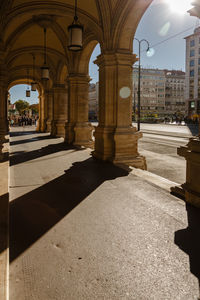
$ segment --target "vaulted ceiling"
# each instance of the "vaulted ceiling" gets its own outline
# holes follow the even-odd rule
[[[74,0],[42,0],[38,1],[22,0],[1,0],[0,7],[0,34],[1,48],[4,52],[6,65],[9,72],[9,82],[22,77],[22,72],[25,75],[27,68],[32,72],[32,53],[36,56],[37,77],[40,77],[40,67],[43,63],[43,26],[47,27],[47,57],[48,63],[51,67],[51,76],[54,81],[60,81],[63,76],[62,71],[70,68],[74,63],[74,56],[67,51],[68,37],[68,26],[72,23],[74,14]],[[79,20],[84,26],[84,48],[88,50],[86,56],[88,59],[97,42],[100,43],[102,51],[112,50],[118,48],[132,50],[132,39],[137,26],[143,14],[152,0],[78,0],[78,14]],[[78,56],[84,55],[82,54],[75,54]]]

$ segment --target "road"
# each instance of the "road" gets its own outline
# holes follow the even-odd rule
[[[147,161],[147,170],[155,174],[163,177],[167,179],[181,184],[185,182],[186,174],[186,163],[185,159],[177,155],[177,148],[181,146],[185,146],[187,143],[189,138],[192,137],[192,133],[197,133],[197,126],[187,126],[171,124],[147,124],[141,123],[141,130],[143,133],[143,137],[140,139],[138,144],[139,148],[139,153],[145,156]],[[95,127],[99,123],[92,123]],[[134,122],[132,126],[137,126]]]
[[[143,133],[143,138],[140,139],[139,144],[139,153],[145,156],[147,161],[147,169],[148,171],[168,179],[177,183],[184,183],[186,174],[186,163],[185,159],[177,155],[177,147],[183,146],[187,144],[188,138],[184,138],[167,136],[151,134]]]

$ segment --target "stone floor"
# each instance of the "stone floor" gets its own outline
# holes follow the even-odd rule
[[[200,211],[189,206],[154,183],[150,183],[128,171],[107,163],[100,163],[92,159],[90,154],[91,150],[87,149],[82,150],[67,146],[62,143],[62,139],[52,139],[46,134],[38,134],[30,130],[17,128],[11,133],[10,182],[10,300],[92,300],[96,299],[101,300],[121,299],[142,300],[152,299],[165,300],[197,300],[199,296],[200,262]]]

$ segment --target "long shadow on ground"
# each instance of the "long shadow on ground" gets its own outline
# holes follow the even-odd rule
[[[77,148],[70,145],[65,144],[67,143],[61,142],[63,143],[53,144],[31,151],[27,152],[21,152],[19,151],[11,153],[12,154],[10,157],[10,166],[16,165],[22,163],[38,158],[55,153],[62,151],[69,150],[79,151],[81,150]]]
[[[190,265],[190,269],[191,273],[195,275],[198,279],[198,280],[200,284],[200,209],[194,207],[188,204],[186,204],[186,208],[188,217],[188,227],[184,229],[175,232],[175,244],[189,256]]]
[[[16,199],[10,203],[10,260],[12,261],[17,257],[35,242],[66,215],[105,181],[115,179],[116,177],[127,176],[129,172],[109,163],[102,163],[90,158],[84,161],[74,163],[72,167],[64,172],[65,174],[53,180],[39,188],[24,195]]]
[[[7,249],[8,245],[8,217],[9,197],[8,193],[5,194],[0,196],[0,203],[1,207],[0,214],[0,253]]]
[[[22,131],[13,131],[12,133],[12,131],[9,133],[11,137],[19,136],[28,135],[37,134],[39,133],[35,131],[37,130],[24,131],[20,130]]]
[[[29,139],[28,139],[13,141],[10,142],[10,146],[15,145],[28,143],[42,140],[53,139],[59,139],[57,138],[53,138],[53,137],[49,135],[45,135],[43,136],[39,136],[33,137]],[[12,136],[11,134],[10,136]]]

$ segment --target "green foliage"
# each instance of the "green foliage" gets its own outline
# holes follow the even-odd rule
[[[18,112],[21,114],[23,111],[29,108],[29,103],[27,101],[23,100],[19,100],[14,103]]]
[[[38,104],[33,104],[28,107],[31,109],[32,109],[32,113],[34,114],[38,114],[39,112],[39,104],[37,103]]]

